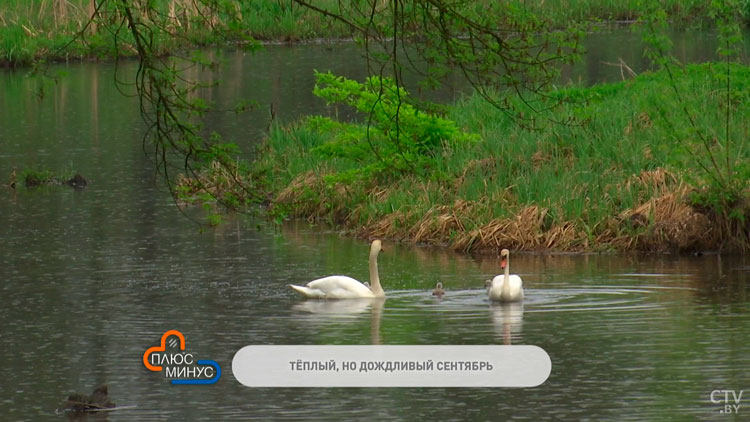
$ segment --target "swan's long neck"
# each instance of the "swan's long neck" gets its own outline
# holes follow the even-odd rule
[[[509,278],[510,274],[509,267],[509,256],[505,256],[505,265],[504,278],[503,285],[501,291],[501,295],[504,296],[510,295],[510,290]]]
[[[378,297],[384,296],[384,291],[381,286],[379,276],[377,262],[378,250],[371,250],[369,258],[369,264],[370,278],[371,290],[374,295]]]

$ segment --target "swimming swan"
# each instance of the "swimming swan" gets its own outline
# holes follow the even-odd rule
[[[335,275],[314,280],[306,284],[306,286],[289,285],[289,287],[296,291],[307,298],[328,299],[378,298],[386,297],[381,286],[378,273],[377,262],[377,257],[382,248],[381,240],[374,240],[371,245],[369,259],[369,266],[371,287],[364,284],[348,276]]]
[[[501,258],[501,267],[505,270],[503,275],[496,276],[492,279],[491,284],[488,289],[488,294],[491,301],[502,302],[515,302],[522,301],[524,297],[522,283],[522,279],[517,275],[509,275],[509,250],[503,249],[500,254]]]

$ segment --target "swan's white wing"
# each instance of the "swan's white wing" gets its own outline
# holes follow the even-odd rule
[[[501,301],[501,290],[503,283],[504,275],[498,275],[493,278],[491,282],[487,291],[489,296],[490,300],[495,301]]]
[[[491,288],[495,288],[495,287],[499,288],[503,286],[502,285],[504,280],[504,275],[501,274],[494,277],[491,281]]]
[[[309,282],[305,287],[289,285],[295,290],[307,297],[311,298],[344,299],[370,297],[374,296],[371,290],[359,281],[347,276],[330,276]]]
[[[517,275],[510,275],[509,278],[509,284],[512,290],[522,289],[522,285],[523,285],[521,277]]]
[[[523,300],[523,282],[519,276],[512,274],[508,279],[508,284],[510,287],[510,297],[508,298],[508,302],[517,302]]]
[[[303,286],[291,285],[290,283],[289,287],[296,291],[305,297],[310,298],[325,298],[325,292],[317,289],[313,289]]]
[[[517,275],[510,275],[509,279],[509,283],[512,297],[510,301],[518,301],[523,300],[524,296],[523,286],[522,279]]]

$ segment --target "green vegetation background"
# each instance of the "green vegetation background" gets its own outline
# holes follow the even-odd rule
[[[497,110],[475,95],[441,110],[425,108],[383,79],[363,84],[320,75],[316,94],[330,103],[365,111],[383,107],[381,115],[372,114],[369,126],[339,122],[319,115],[271,132],[261,159],[247,167],[232,169],[207,163],[201,184],[184,177],[177,191],[185,200],[203,202],[219,201],[236,208],[247,202],[232,186],[238,182],[262,190],[270,202],[270,214],[278,218],[294,216],[327,221],[362,234],[446,245],[463,250],[508,248],[578,250],[605,249],[634,249],[645,250],[750,249],[749,154],[746,140],[750,73],[744,65],[728,62],[681,67],[658,55],[650,57],[662,69],[613,84],[548,90],[546,98],[564,100],[566,104],[535,117],[532,129],[515,115]],[[158,54],[193,46],[273,40],[295,41],[324,37],[351,37],[350,29],[306,8],[284,1],[219,2],[223,6],[208,12],[185,0],[155,1],[166,31],[154,32],[152,51]],[[9,66],[27,65],[38,59],[64,59],[72,57],[110,57],[134,52],[116,48],[107,25],[90,24],[88,18],[96,12],[100,19],[118,21],[117,12],[90,0],[5,0],[0,8],[0,61]],[[550,0],[543,2],[515,2],[561,28],[573,20],[629,21],[645,18],[643,1]],[[673,26],[711,26],[717,21],[711,1],[658,1]],[[375,99],[367,86],[386,87],[381,92],[397,92],[402,104]],[[740,1],[738,20],[748,21],[750,1]],[[319,7],[338,12],[338,1],[326,0],[314,3]],[[398,125],[393,125],[394,106],[403,114]],[[658,50],[662,41],[656,36],[651,43]],[[221,221],[212,213],[213,224]]]

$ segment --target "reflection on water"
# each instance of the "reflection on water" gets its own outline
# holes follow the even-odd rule
[[[663,420],[677,418],[710,419],[718,414],[707,398],[712,389],[746,389],[750,330],[750,257],[603,255],[514,255],[514,271],[523,277],[528,298],[521,304],[490,304],[483,282],[501,271],[496,257],[471,257],[436,248],[390,245],[378,264],[387,300],[331,302],[302,300],[285,286],[336,272],[367,280],[366,243],[292,221],[279,229],[236,215],[225,224],[203,232],[175,208],[168,194],[154,184],[153,164],[144,158],[139,142],[142,132],[135,103],[113,91],[110,65],[70,65],[70,76],[53,88],[41,104],[30,94],[34,82],[17,73],[0,73],[0,180],[15,166],[34,164],[55,169],[74,167],[92,182],[86,189],[0,190],[0,295],[4,378],[0,386],[0,414],[7,420],[60,420],[54,412],[72,391],[88,391],[106,382],[113,402],[135,408],[112,412],[106,420],[234,419],[285,420],[497,420],[499,414],[521,419]],[[248,389],[235,382],[229,367],[234,353],[247,344],[510,344],[535,344],[547,350],[554,363],[550,380],[535,389]],[[221,76],[233,83],[212,93],[218,102],[228,102],[238,93],[266,92],[288,118],[323,106],[306,94],[312,89],[312,66],[356,77],[359,70],[345,47],[336,51],[280,47],[251,57],[231,56]],[[141,356],[169,328],[184,332],[189,350],[198,357],[216,360],[226,369],[219,383],[205,388],[178,388],[143,367]],[[268,120],[260,110],[251,118],[216,117],[212,124],[229,128],[244,141]],[[441,299],[430,294],[439,280],[447,291]],[[621,53],[601,48],[601,53],[615,56]]]
[[[382,339],[380,333],[380,323],[386,299],[382,298],[362,298],[360,299],[336,300],[306,300],[301,303],[293,305],[292,309],[304,313],[308,313],[311,315],[304,315],[299,318],[302,321],[309,322],[313,325],[321,325],[313,328],[325,329],[326,325],[347,320],[354,320],[363,314],[370,319],[370,332],[371,344],[377,345],[382,344]]]
[[[492,321],[495,327],[496,332],[500,334],[504,345],[512,345],[513,336],[520,336],[523,326],[524,302],[512,302],[510,303],[493,303],[490,305]]]
[[[376,299],[367,298],[362,299],[338,300],[306,300],[293,306],[294,310],[311,313],[313,317],[323,316],[325,319],[330,318],[348,318],[360,314],[373,308],[373,302]],[[381,299],[376,302],[385,302]],[[382,310],[382,304],[378,307]]]

